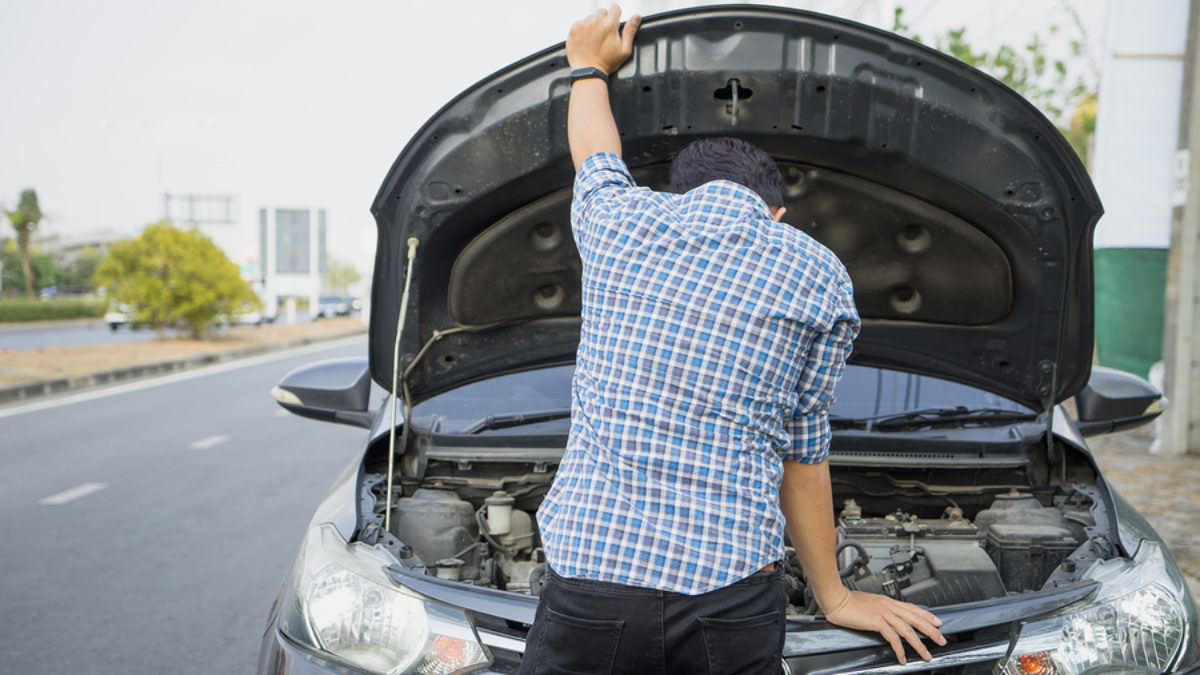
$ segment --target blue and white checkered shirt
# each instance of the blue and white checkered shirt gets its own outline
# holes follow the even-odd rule
[[[537,513],[549,564],[560,575],[695,595],[727,586],[782,558],[784,521],[777,501],[784,459],[816,464],[827,457],[830,438],[827,411],[859,325],[848,274],[833,253],[804,233],[773,221],[764,201],[750,189],[725,180],[711,182],[680,196],[637,187],[623,161],[612,153],[598,153],[585,160],[575,179],[572,224],[583,267],[582,327],[572,390],[573,417],[568,444],[552,488]]]

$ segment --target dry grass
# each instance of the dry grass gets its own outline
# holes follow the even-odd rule
[[[181,359],[197,355],[238,349],[260,344],[314,337],[329,337],[366,329],[357,317],[344,317],[288,326],[279,324],[232,328],[200,341],[180,337],[138,342],[69,346],[52,346],[22,350],[0,349],[0,385],[85,375],[127,366],[148,364]]]

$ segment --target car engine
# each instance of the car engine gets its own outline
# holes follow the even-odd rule
[[[939,514],[918,514],[897,510],[887,513],[866,513],[854,498],[842,498],[836,524],[839,541],[837,553],[841,576],[849,588],[882,594],[929,607],[972,602],[1041,588],[1072,553],[1088,541],[1091,501],[1080,492],[1055,497],[1027,490],[1012,489],[989,496],[977,494],[975,511],[969,519],[961,506],[949,505]],[[539,594],[547,569],[533,514],[551,482],[552,470],[488,478],[459,471],[440,474],[432,469],[420,480],[409,480],[392,501],[390,532],[382,532],[385,476],[371,473],[363,477],[364,517],[371,513],[365,533],[388,546],[405,565],[447,580],[523,594]],[[789,547],[785,567],[791,614],[814,614],[818,611],[793,551]],[[878,507],[879,499],[865,499]]]
[[[546,568],[539,542],[535,540],[534,520],[531,512],[514,508],[515,498],[502,490],[494,491],[478,508],[460,498],[454,491],[420,488],[412,496],[396,500],[393,509],[394,533],[397,538],[412,548],[412,553],[439,578],[455,580],[522,593],[538,593]]]
[[[865,517],[853,499],[846,500],[838,519],[840,573],[849,588],[883,594],[920,605],[939,606],[975,601],[1040,588],[1049,576],[1086,538],[1068,528],[1066,516],[1060,508],[1042,506],[1032,493],[1014,491],[998,496],[989,507],[968,520],[960,507],[948,506],[940,519],[922,518],[899,511],[880,517]]]

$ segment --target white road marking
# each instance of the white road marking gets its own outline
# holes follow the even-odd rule
[[[364,339],[363,334],[337,340],[333,340],[243,359],[238,359],[221,364],[203,367],[170,375],[154,376],[144,380],[79,393],[0,410],[0,418],[94,400],[120,394],[226,372],[305,354],[344,347]]]
[[[86,483],[39,500],[39,504],[44,505],[61,505],[81,498],[102,490],[109,486],[105,483]]]
[[[202,450],[210,448],[230,440],[228,435],[213,435],[190,443],[188,447],[192,450]]]

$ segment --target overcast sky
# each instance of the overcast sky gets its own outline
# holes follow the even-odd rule
[[[207,0],[201,3],[154,0],[5,0],[0,10],[0,203],[12,209],[22,188],[36,187],[47,219],[40,232],[67,238],[104,229],[131,234],[163,214],[163,193],[236,195],[244,227],[256,229],[259,206],[314,206],[329,210],[329,252],[369,272],[374,246],[374,226],[368,208],[385,173],[411,134],[438,108],[465,87],[514,60],[562,40],[570,23],[593,9],[594,0],[548,0],[508,3],[449,0],[413,2],[394,0]],[[1059,4],[1040,0],[913,0],[904,3],[907,21],[923,36],[965,25],[974,44],[1022,43],[1030,31],[1052,23],[1069,26]],[[890,27],[892,0],[817,0],[787,3],[882,25]],[[1077,0],[1094,50],[1103,31],[1103,1]],[[626,10],[648,12],[664,7],[705,3],[646,0],[625,2]],[[236,259],[253,251],[231,252]]]

